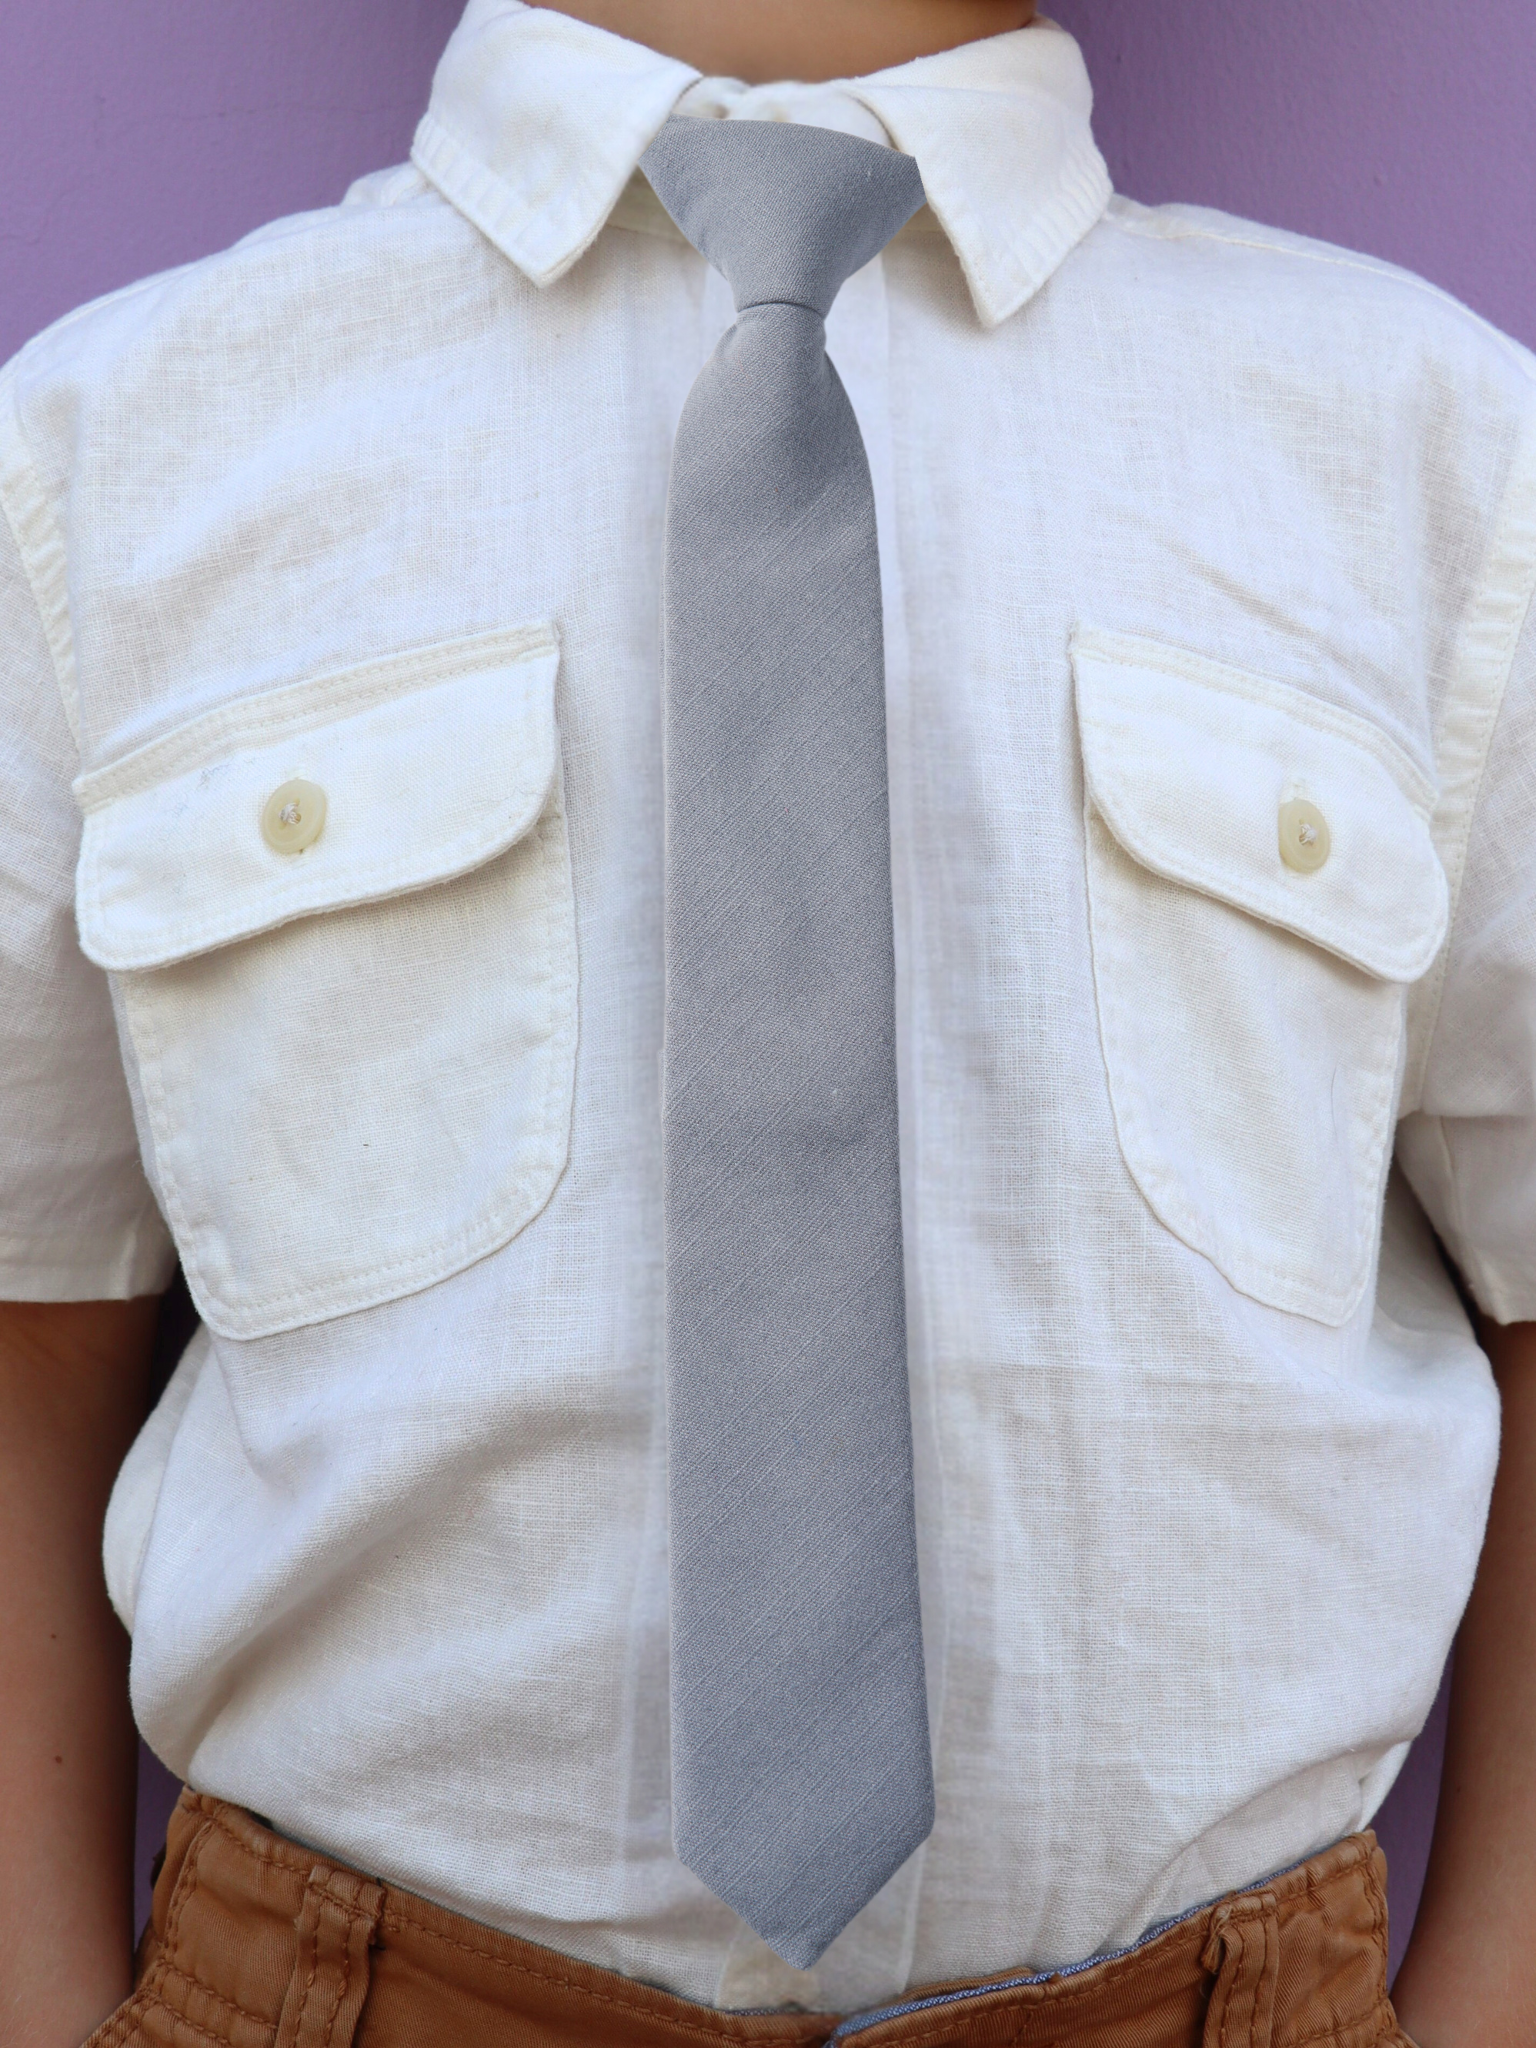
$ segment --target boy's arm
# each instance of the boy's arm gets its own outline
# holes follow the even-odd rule
[[[130,1986],[135,1737],[128,1706],[126,1638],[108,1603],[101,1562],[102,1525],[112,1481],[145,1411],[156,1302],[0,1303],[0,1729],[0,1812],[5,1819],[0,1881],[0,2039],[16,2048],[73,2048],[125,1997]]]
[[[1396,2001],[1402,2025],[1421,2048],[1528,2048],[1536,2039],[1536,1322],[1482,1331],[1500,1385],[1504,1415],[1501,1454],[1485,1550],[1457,1646],[1445,1770],[1430,1866],[1415,1934],[1396,1983]]]

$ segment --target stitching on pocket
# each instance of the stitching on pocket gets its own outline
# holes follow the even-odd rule
[[[1374,1078],[1373,1096],[1350,1173],[1357,1200],[1350,1242],[1347,1280],[1333,1287],[1317,1286],[1308,1275],[1264,1255],[1249,1241],[1238,1258],[1211,1231],[1205,1214],[1191,1199],[1175,1167],[1166,1160],[1142,1119],[1134,1061],[1117,1048],[1118,1019],[1123,1007],[1112,988],[1117,973],[1123,986],[1134,977],[1127,966],[1117,919],[1108,908],[1104,854],[1095,847],[1095,830],[1104,832],[1116,856],[1136,865],[1100,818],[1085,787],[1084,830],[1090,949],[1102,1053],[1112,1114],[1126,1169],[1161,1223],[1192,1250],[1210,1261],[1237,1290],[1285,1312],[1303,1314],[1336,1328],[1355,1312],[1367,1286],[1386,1168],[1404,1027],[1404,1003],[1395,999],[1395,1023],[1366,1069]],[[1223,912],[1262,927],[1265,921],[1226,904]],[[1181,885],[1157,878],[1170,889]],[[1288,933],[1298,946],[1308,942]]]
[[[81,808],[87,815],[122,797],[141,793],[159,782],[204,765],[210,751],[274,743],[325,727],[345,717],[467,673],[556,654],[560,645],[552,627],[540,624],[431,644],[242,697],[204,712],[172,732],[150,740],[121,759],[78,776],[73,788]]]
[[[1073,650],[1083,773],[1105,827],[1141,867],[1288,930],[1378,978],[1411,985],[1422,978],[1443,948],[1448,902],[1446,882],[1429,826],[1427,784],[1385,734],[1290,687],[1156,649],[1078,638]],[[1319,779],[1342,803],[1340,860],[1321,878],[1293,874],[1278,860],[1271,819],[1245,805],[1226,820],[1238,836],[1213,840],[1198,825],[1201,776],[1218,772],[1211,763],[1192,773],[1185,753],[1201,737],[1232,758],[1206,792],[1221,814],[1236,761],[1280,800],[1286,791],[1316,794]],[[1196,804],[1194,822],[1171,830],[1165,807],[1175,790],[1181,814]],[[1173,682],[1172,694],[1159,694],[1158,678]],[[1351,831],[1364,836],[1351,852],[1346,843]]]
[[[1091,660],[1145,669],[1197,683],[1278,712],[1371,753],[1395,781],[1426,823],[1437,801],[1434,784],[1409,754],[1389,735],[1358,714],[1316,696],[1301,687],[1242,670],[1199,654],[1132,636],[1080,630],[1073,635],[1072,647]]]
[[[306,1322],[356,1312],[431,1285],[498,1249],[535,1217],[552,1196],[568,1156],[570,1105],[559,1115],[562,1097],[570,1095],[577,1049],[577,943],[562,776],[558,762],[549,802],[527,838],[539,855],[538,950],[542,966],[529,977],[546,989],[550,1010],[549,1031],[533,1058],[543,1080],[536,1110],[529,1110],[528,1129],[542,1128],[543,1142],[533,1159],[490,1209],[480,1211],[473,1222],[436,1236],[414,1253],[359,1269],[344,1287],[333,1281],[309,1283],[263,1296],[258,1305],[230,1302],[209,1280],[170,1143],[178,1122],[163,1079],[166,1050],[149,996],[156,969],[121,980],[155,1145],[156,1161],[166,1212],[200,1306],[214,1330],[239,1337],[274,1334]]]
[[[83,949],[97,964],[117,973],[157,969],[274,929],[294,919],[429,888],[481,866],[528,835],[549,802],[559,747],[553,688],[557,650],[545,646],[537,659],[460,664],[444,677],[413,675],[413,688],[393,690],[382,708],[390,715],[383,725],[360,735],[354,715],[332,702],[304,722],[322,753],[339,744],[340,758],[329,768],[278,737],[263,736],[259,745],[213,755],[200,774],[161,775],[145,790],[124,791],[86,816],[76,875],[77,912]],[[296,771],[340,774],[343,788],[361,772],[366,793],[370,757],[399,773],[403,748],[412,754],[435,728],[473,732],[489,715],[497,728],[488,742],[502,766],[489,786],[481,777],[467,815],[450,785],[445,791],[453,831],[400,835],[365,795],[350,843],[322,840],[314,858],[294,860],[268,850],[258,830],[259,805],[275,780]],[[153,854],[143,873],[146,832],[156,847],[163,843],[162,808],[174,816],[187,803],[184,856],[234,861],[225,884],[185,897]],[[519,668],[529,671],[520,684],[507,681]]]

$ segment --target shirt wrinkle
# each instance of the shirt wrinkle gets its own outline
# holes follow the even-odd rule
[[[1497,1318],[1536,1319],[1536,391],[1525,351],[1392,267],[1197,209],[1111,205],[1077,45],[1048,24],[856,81],[746,88],[516,0],[473,0],[440,65],[410,168],[60,321],[0,378],[0,1276],[17,1299],[127,1298],[185,1269],[204,1327],[118,1480],[104,1538],[111,1597],[132,1628],[135,1711],[169,1765],[335,1858],[533,1941],[722,2006],[882,2007],[916,1984],[1077,1964],[1368,1823],[1429,1707],[1472,1577],[1498,1449],[1497,1397],[1432,1232]],[[826,337],[870,455],[884,590],[903,1192],[920,1555],[939,1805],[934,1835],[808,1973],[789,1973],[671,1854],[659,1070],[663,1007],[660,572],[670,448],[688,388],[733,317],[729,291],[672,230],[635,164],[673,109],[824,121],[915,154],[930,205],[838,295]],[[263,837],[270,801],[292,783],[326,796],[321,835],[293,855]]]

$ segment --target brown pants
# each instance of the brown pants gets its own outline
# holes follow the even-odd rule
[[[707,2043],[772,2044],[772,2048],[1004,2048],[1394,2048],[1409,2048],[1387,1999],[1384,1859],[1369,1833],[1348,1840],[1284,1876],[1204,1910],[1126,1955],[1038,1983],[994,1979],[911,1995],[898,2013],[874,2020],[819,2015],[719,2013],[486,1928],[328,1862],[269,1832],[244,1812],[213,1799],[186,1792],[173,1818],[134,1995],[86,2048],[477,2048],[698,2048]]]

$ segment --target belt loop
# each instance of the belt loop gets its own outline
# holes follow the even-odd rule
[[[311,1872],[296,1923],[297,1947],[294,1969],[279,2019],[273,2048],[350,2048],[369,1984],[369,1951],[375,1939],[384,1895],[380,1887],[347,1871],[318,1863]]]
[[[1212,1916],[1210,1937],[1201,1960],[1204,1968],[1216,1976],[1205,2025],[1204,2048],[1271,2048],[1279,1957],[1278,1907],[1275,1895],[1268,1891],[1234,1900],[1217,1908]]]

